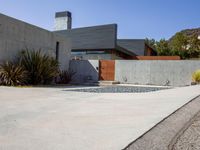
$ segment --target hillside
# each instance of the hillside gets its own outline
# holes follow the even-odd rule
[[[195,35],[193,34],[198,35],[200,35],[200,28],[193,28],[195,29],[190,29],[182,30],[181,32],[188,36]]]
[[[193,35],[200,35],[200,28],[195,28],[191,29],[187,29],[180,31],[182,33],[189,37]],[[174,35],[168,40],[171,41],[172,40],[175,35]]]

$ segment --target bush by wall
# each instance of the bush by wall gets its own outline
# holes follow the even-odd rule
[[[198,70],[194,72],[192,76],[193,81],[199,83],[200,83],[200,70]]]
[[[61,84],[66,84],[70,83],[73,79],[73,76],[77,73],[75,72],[74,71],[69,69],[69,70],[60,71],[59,74],[59,79],[58,83]]]
[[[28,73],[21,65],[10,62],[6,62],[2,64],[0,64],[0,84],[2,85],[15,86],[19,85],[23,85],[27,83]]]
[[[29,73],[28,83],[33,85],[42,84],[48,84],[52,82],[54,78],[58,75],[58,71],[59,65],[57,60],[47,55],[42,53],[41,50],[36,51],[32,51],[27,49],[27,50],[21,52],[19,59],[21,66],[23,66],[28,72]]]
[[[0,65],[0,84],[5,85],[12,86],[28,84],[28,85],[49,84],[59,75],[59,64],[57,60],[47,55],[42,53],[41,50],[36,51],[34,50],[30,50],[26,49],[20,53],[16,62],[14,63],[10,62],[6,62]]]

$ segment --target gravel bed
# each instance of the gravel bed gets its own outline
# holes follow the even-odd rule
[[[71,91],[84,92],[99,93],[138,93],[149,92],[161,90],[165,89],[169,89],[168,88],[152,87],[145,87],[129,86],[106,86],[108,87],[93,88],[83,89],[79,89],[69,90]]]
[[[196,118],[191,124],[177,140],[175,144],[173,146],[172,150],[200,150],[200,113],[198,113],[198,116]]]

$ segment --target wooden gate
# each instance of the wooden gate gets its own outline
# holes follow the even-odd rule
[[[99,76],[100,80],[114,81],[115,71],[115,60],[100,60],[99,63]]]

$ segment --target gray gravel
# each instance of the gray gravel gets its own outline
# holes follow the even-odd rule
[[[84,92],[99,93],[138,93],[149,92],[161,90],[165,89],[169,89],[168,88],[154,87],[144,87],[128,86],[106,86],[108,87],[93,88],[83,89],[79,89],[69,90],[71,91]]]
[[[173,146],[172,150],[200,150],[200,113],[198,113],[197,117],[195,119],[188,128],[184,131],[182,135],[180,135],[178,139],[177,139],[175,144]]]

